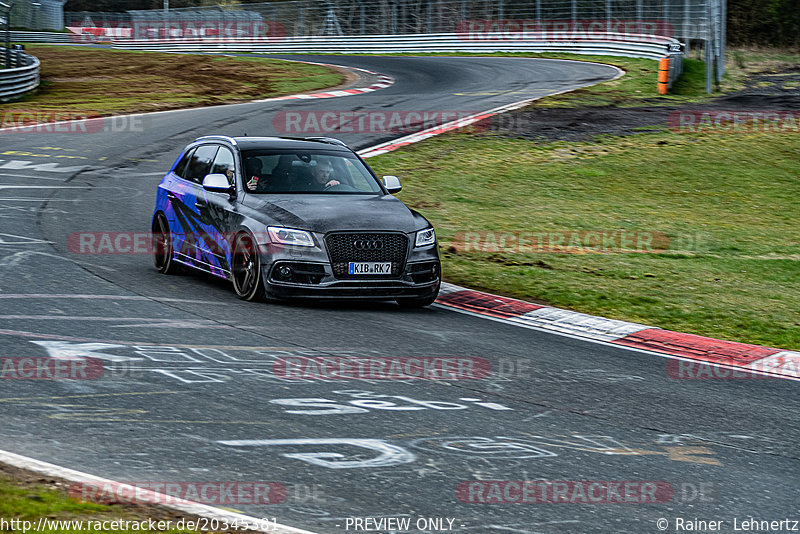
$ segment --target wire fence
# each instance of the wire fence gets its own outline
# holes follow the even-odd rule
[[[286,0],[272,2],[163,10],[136,10],[123,13],[69,12],[65,14],[67,26],[88,40],[98,36],[116,39],[268,39],[274,41],[297,38],[453,34],[466,41],[602,39],[611,34],[655,35],[675,38],[684,43],[684,53],[688,55],[693,48],[702,49],[709,69],[709,82],[714,77],[719,81],[724,72],[725,36],[725,0],[328,0]]]
[[[498,28],[520,24],[545,26],[568,22],[574,25],[602,24],[609,28],[625,28],[630,33],[642,33],[638,29],[683,40],[707,40],[714,37],[713,4],[721,5],[723,0],[393,0],[288,0],[262,3],[158,10],[130,11],[124,13],[66,12],[66,26],[82,25],[89,20],[96,24],[160,24],[175,36],[190,25],[252,23],[260,21],[266,28],[270,23],[281,26],[286,36],[381,35],[448,33],[494,24]]]
[[[67,0],[15,0],[10,18],[12,27],[33,30],[63,30],[65,24],[64,15],[64,5]]]

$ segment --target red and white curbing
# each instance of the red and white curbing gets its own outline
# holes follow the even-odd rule
[[[359,151],[359,155],[364,158],[372,157],[387,153],[417,142],[457,129],[463,128],[471,124],[496,115],[500,113],[500,108],[469,116],[406,136]],[[521,107],[526,104],[518,104],[501,111],[507,111]]]
[[[436,303],[456,310],[526,327],[608,343],[689,360],[697,360],[716,365],[745,370],[779,378],[800,379],[800,352],[789,351],[773,348],[715,339],[701,336],[670,331],[635,323],[603,318],[476,291],[449,284],[443,283]]]
[[[259,103],[286,100],[331,98],[349,96],[366,93],[390,87],[395,83],[395,79],[390,76],[360,68],[350,67],[345,67],[349,70],[357,70],[377,77],[378,81],[367,87],[346,89],[315,93],[290,95],[286,96],[257,100],[253,101]],[[331,67],[346,68],[338,65],[321,63],[312,63]]]

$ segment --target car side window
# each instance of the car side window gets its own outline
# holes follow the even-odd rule
[[[195,151],[194,147],[186,152],[179,162],[174,171],[175,174],[185,179],[185,174],[189,160]]]
[[[203,178],[208,174],[217,151],[219,147],[218,145],[203,145],[198,147],[190,159],[183,177],[198,184],[202,183]]]
[[[366,169],[360,169],[350,160],[348,159],[343,161],[347,171],[347,177],[352,185],[360,190],[370,189],[370,182],[374,182],[372,176],[366,174]]]
[[[211,171],[211,174],[225,174],[230,185],[234,185],[235,167],[235,161],[233,152],[226,147],[220,147],[214,160]]]

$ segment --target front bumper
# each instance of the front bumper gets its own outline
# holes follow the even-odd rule
[[[398,298],[424,298],[434,295],[438,290],[440,283],[438,277],[435,282],[424,284],[417,284],[388,281],[350,280],[333,282],[323,285],[313,285],[266,282],[265,284],[268,295],[277,298],[293,298],[375,300],[390,300]]]
[[[268,296],[276,298],[317,299],[391,300],[401,298],[427,298],[437,293],[440,285],[441,269],[437,245],[421,248],[410,248],[403,268],[397,276],[376,278],[367,276],[359,277],[336,277],[326,251],[321,247],[295,247],[287,246],[277,249],[270,245],[262,245],[260,249],[262,261],[262,278]]]

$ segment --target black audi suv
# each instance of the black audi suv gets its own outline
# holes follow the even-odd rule
[[[161,273],[174,273],[187,266],[231,281],[237,295],[244,300],[296,298],[394,300],[402,306],[419,307],[430,305],[439,293],[440,263],[434,228],[424,217],[392,196],[402,189],[397,176],[378,178],[362,158],[340,141],[332,138],[305,138],[205,136],[187,146],[158,185],[152,224],[155,265]]]

